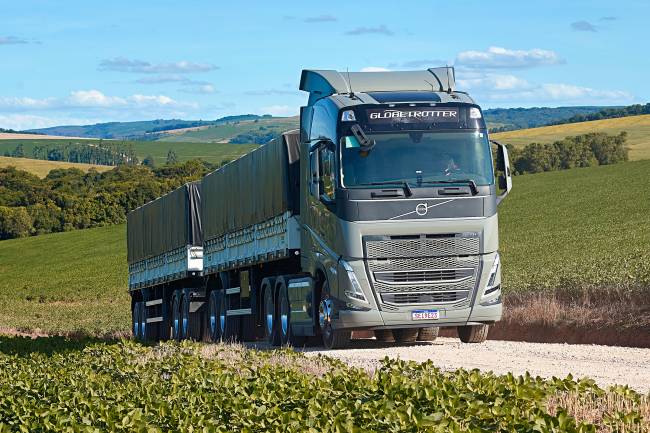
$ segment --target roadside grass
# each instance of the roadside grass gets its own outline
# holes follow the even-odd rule
[[[150,154],[154,159],[155,164],[163,166],[166,162],[168,151],[173,150],[180,162],[192,159],[202,159],[209,162],[219,163],[225,160],[233,160],[253,150],[258,145],[248,144],[210,143],[206,142],[197,143],[187,142],[145,141],[131,141],[115,140],[119,145],[125,148],[132,146],[137,156],[141,161]],[[18,144],[22,144],[25,156],[32,155],[34,148],[38,146],[52,148],[69,144],[97,145],[101,140],[77,139],[66,139],[62,140],[46,139],[22,139],[18,140],[0,140],[0,154],[13,151]],[[104,144],[113,141],[103,140]]]
[[[650,429],[648,398],[626,387],[599,388],[589,379],[557,378],[545,379],[530,376],[498,375],[472,370],[441,371],[432,361],[419,363],[385,359],[376,370],[369,372],[324,356],[310,358],[287,349],[260,351],[233,345],[166,342],[156,346],[143,346],[131,341],[101,342],[44,338],[34,339],[0,337],[0,431],[165,431],[256,432],[275,431],[298,432],[444,431],[463,432],[490,431],[525,431],[583,433],[647,433]]]
[[[507,304],[506,313],[522,323],[572,323],[582,326],[605,324],[626,327],[650,326],[650,160],[521,176],[515,177],[513,193],[505,199],[499,210],[504,292]],[[0,328],[34,332],[104,336],[127,335],[130,328],[130,301],[127,293],[126,234],[124,225],[37,236],[0,242]]]
[[[87,173],[92,168],[99,172],[103,172],[115,168],[111,166],[55,161],[51,161],[26,158],[16,158],[0,156],[0,167],[7,167],[12,166],[17,169],[26,171],[34,174],[43,179],[52,169],[58,169],[77,168]]]
[[[594,132],[602,132],[612,135],[616,135],[624,130],[628,133],[627,144],[630,149],[629,156],[632,161],[637,160],[650,159],[650,115],[640,115],[620,118],[557,125],[519,130],[490,134],[491,138],[501,142],[511,144],[522,147],[530,143],[551,143],[569,136],[579,135]]]

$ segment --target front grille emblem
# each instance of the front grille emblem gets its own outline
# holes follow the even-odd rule
[[[420,203],[416,205],[415,212],[418,214],[416,215],[422,216],[426,215],[428,211],[428,207],[426,203]]]

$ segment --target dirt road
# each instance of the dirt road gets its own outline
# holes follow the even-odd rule
[[[570,373],[574,378],[589,377],[594,379],[601,387],[616,384],[627,385],[643,393],[650,392],[650,349],[630,348],[605,346],[531,343],[489,340],[482,344],[461,344],[458,339],[446,338],[438,338],[435,342],[410,345],[381,344],[373,340],[355,340],[349,349],[332,351],[326,351],[309,348],[304,350],[311,356],[319,353],[340,359],[352,365],[373,370],[385,356],[407,360],[421,361],[433,360],[436,365],[446,370],[461,368],[471,369],[475,368],[500,374],[511,372],[518,375],[529,371],[533,376],[552,377],[565,377]]]

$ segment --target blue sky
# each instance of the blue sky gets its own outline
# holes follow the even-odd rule
[[[212,119],[227,115],[248,113],[294,115],[307,98],[297,88],[301,69],[397,70],[420,69],[448,64],[456,67],[459,90],[468,90],[483,107],[591,105],[623,105],[650,101],[648,38],[644,33],[650,14],[650,2],[645,0],[593,1],[416,1],[241,2],[193,1],[75,1],[3,0],[0,28],[0,127],[21,129],[60,125],[161,118]]]

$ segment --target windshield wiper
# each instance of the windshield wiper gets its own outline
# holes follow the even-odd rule
[[[409,183],[405,181],[386,181],[382,182],[374,182],[366,184],[361,184],[364,185],[371,185],[375,186],[382,185],[399,185],[403,187],[406,196],[409,197],[413,195],[412,189]]]
[[[419,182],[417,183],[432,184],[446,184],[463,183],[468,184],[473,195],[479,194],[478,187],[473,179],[460,179],[448,180],[444,179],[446,180],[442,180],[428,181]]]
[[[370,152],[376,145],[376,141],[368,137],[360,126],[356,124],[353,124],[350,129],[355,138],[358,140],[361,146],[359,148],[360,152]]]

